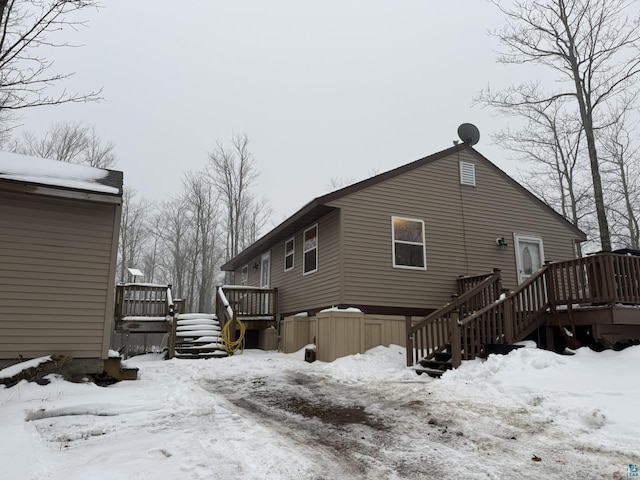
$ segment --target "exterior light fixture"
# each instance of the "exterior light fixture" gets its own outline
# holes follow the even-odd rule
[[[496,244],[499,248],[504,250],[505,249],[507,248],[508,244],[504,237],[498,237],[496,240]]]

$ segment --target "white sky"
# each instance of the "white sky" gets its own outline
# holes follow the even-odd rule
[[[94,124],[101,138],[115,142],[125,184],[156,200],[177,189],[184,170],[202,170],[217,141],[228,142],[233,132],[248,134],[260,174],[258,189],[274,208],[273,223],[277,223],[311,199],[326,192],[331,177],[362,179],[452,146],[460,123],[473,122],[482,132],[478,150],[511,175],[517,167],[507,161],[508,153],[490,144],[490,133],[507,125],[486,109],[471,107],[472,97],[488,84],[497,87],[513,83],[518,72],[495,63],[496,42],[486,32],[503,24],[499,11],[485,0],[368,0],[305,2],[290,0],[258,0],[173,2],[109,0],[100,11],[87,12],[90,27],[68,33],[70,41],[84,44],[83,48],[54,50],[58,70],[76,72],[67,89],[87,91],[103,87],[104,102],[33,110],[23,118],[25,128],[41,134],[55,121],[79,120]]]

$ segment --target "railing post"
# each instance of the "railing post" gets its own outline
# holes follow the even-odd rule
[[[123,313],[123,305],[124,291],[125,285],[121,284],[116,285],[115,305],[115,309],[114,314],[117,319],[123,316],[122,311]]]
[[[175,354],[176,341],[177,331],[177,315],[174,315],[171,321],[168,346],[169,349],[168,354],[168,359],[174,358]]]
[[[545,275],[546,304],[552,305],[550,304],[556,305],[556,287],[554,279],[554,275],[551,270],[552,270],[551,262],[547,260],[544,267],[547,270],[542,274]]]
[[[501,268],[493,268],[493,272],[497,277],[496,282],[496,286],[494,294],[494,300],[498,299],[501,293],[502,289],[501,272]]]
[[[410,367],[414,365],[414,348],[412,326],[412,317],[409,315],[405,315],[406,342],[406,358],[407,366]]]
[[[459,322],[459,314],[457,309],[451,312],[450,323],[451,347],[452,365],[453,368],[457,368],[461,365],[462,355],[462,349],[461,334]]]
[[[503,309],[504,307],[503,315],[504,329],[505,343],[509,344],[513,342],[514,336],[514,321],[513,308],[514,304],[513,301],[513,297],[506,297],[503,303]]]
[[[604,254],[606,257],[606,281],[607,287],[609,291],[608,300],[608,304],[612,305],[619,301],[618,294],[618,287],[615,276],[614,260],[612,252],[607,252]]]

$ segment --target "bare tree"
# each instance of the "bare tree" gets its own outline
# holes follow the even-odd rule
[[[189,218],[184,214],[186,208],[183,197],[176,197],[167,200],[161,204],[159,215],[162,217],[163,232],[161,236],[162,252],[160,263],[163,271],[162,280],[173,285],[174,297],[189,300],[184,296],[187,292],[188,262],[189,239],[187,238]],[[190,303],[185,306],[190,307]]]
[[[164,231],[163,224],[163,217],[158,211],[154,211],[148,224],[148,233],[146,247],[142,255],[142,270],[145,274],[145,280],[151,283],[160,282],[159,277],[162,277],[160,262],[162,253],[161,250],[161,239]],[[165,283],[172,283],[171,279]]]
[[[54,71],[54,61],[45,57],[45,53],[51,51],[51,47],[67,47],[76,46],[64,41],[57,40],[56,35],[61,29],[77,30],[86,23],[78,18],[78,13],[97,6],[97,0],[0,0],[0,120],[8,121],[8,115],[18,110],[45,105],[54,105],[72,102],[85,102],[99,99],[100,92],[80,93],[69,92],[65,89],[56,91],[54,88],[62,84],[74,74]]]
[[[186,202],[191,215],[193,232],[192,237],[195,248],[191,268],[192,283],[198,302],[198,311],[204,312],[212,310],[217,267],[221,264],[223,251],[218,240],[219,233],[218,228],[218,208],[217,195],[209,179],[200,172],[186,174],[184,184]]]
[[[245,247],[255,242],[259,237],[262,230],[266,225],[271,215],[272,210],[267,201],[263,196],[261,199],[257,201],[252,199],[247,207],[241,215],[240,230],[240,244]]]
[[[53,125],[42,137],[38,137],[31,132],[24,132],[22,139],[14,140],[10,147],[14,151],[19,153],[57,160],[69,163],[80,164],[101,168],[111,168],[115,166],[117,159],[114,151],[116,146],[110,142],[103,144],[96,132],[94,127],[78,122],[60,122]]]
[[[334,191],[349,185],[355,182],[355,178],[351,177],[346,177],[334,176],[329,179],[327,186],[328,191]]]
[[[106,169],[114,167],[118,161],[115,152],[115,145],[110,141],[103,144],[102,140],[97,134],[94,126],[92,126],[85,131],[86,143],[86,147],[84,153],[84,159],[82,163],[93,167]]]
[[[248,147],[249,141],[247,135],[235,135],[232,139],[232,148],[226,148],[222,143],[218,142],[216,149],[209,154],[208,172],[214,187],[219,193],[226,210],[226,259],[232,258],[248,245],[247,240],[248,236],[242,232],[248,228],[255,228],[260,220],[252,215],[247,216],[247,212],[253,211],[260,213],[260,209],[256,210],[255,201],[251,194],[251,189],[258,175],[255,166],[255,161]],[[265,218],[270,212],[263,211]],[[247,223],[247,219],[253,222]]]
[[[148,230],[147,223],[148,215],[150,207],[146,200],[137,198],[137,192],[129,188],[125,187],[123,195],[123,201],[118,251],[119,253],[118,265],[119,273],[119,281],[123,282],[127,280],[127,268],[133,267],[138,268],[137,266],[141,260]]]
[[[547,67],[557,74],[556,91],[543,92],[538,83],[531,86],[516,86],[495,94],[488,89],[480,95],[480,100],[490,105],[495,102],[516,106],[524,106],[532,104],[549,105],[566,99],[575,102],[579,118],[583,128],[589,160],[595,207],[598,223],[600,242],[604,250],[611,250],[611,241],[605,205],[596,139],[598,130],[606,126],[599,123],[599,111],[608,103],[633,86],[636,77],[640,72],[640,58],[638,54],[638,42],[640,38],[640,23],[627,17],[630,3],[624,0],[516,0],[511,7],[504,6],[497,0],[492,0],[506,17],[507,23],[502,30],[494,32],[505,50],[498,62],[508,64],[532,64]],[[534,88],[538,94],[529,95]]]
[[[503,147],[515,153],[515,159],[526,162],[531,167],[524,170],[521,175],[523,182],[545,202],[577,226],[583,229],[588,225],[589,215],[593,214],[590,182],[583,172],[588,168],[584,163],[584,132],[581,122],[565,108],[565,102],[560,101],[548,104],[533,102],[513,106],[508,100],[494,98],[490,104],[504,115],[517,116],[527,121],[521,130],[502,130],[492,135],[493,139]],[[533,98],[537,93],[535,88],[526,92],[527,98]],[[582,255],[581,248],[578,244],[578,255]],[[526,91],[523,86],[522,93]]]
[[[602,149],[605,160],[604,171],[608,178],[606,178],[607,190],[611,198],[607,203],[613,226],[612,230],[614,238],[620,245],[635,249],[640,249],[640,154],[637,146],[633,142],[634,135],[630,132],[637,132],[637,125],[628,124],[629,111],[625,109],[621,118],[610,126],[601,136]]]

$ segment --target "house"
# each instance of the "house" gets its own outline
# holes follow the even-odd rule
[[[444,305],[458,289],[458,277],[480,274],[500,268],[502,285],[512,288],[523,282],[548,261],[575,258],[575,244],[586,240],[585,234],[520,185],[473,148],[463,143],[314,199],[223,266],[223,270],[232,273],[234,284],[277,289],[283,350],[293,351],[311,342],[318,344],[318,358],[327,360],[382,344],[405,344],[405,321],[407,317],[423,317]],[[358,309],[362,314],[340,310],[348,307]]]
[[[116,261],[122,199],[123,172],[77,165],[0,151],[0,368],[22,360],[53,354],[62,354],[73,358],[73,368],[84,373],[103,372],[103,362],[107,358],[114,314],[114,294]]]

